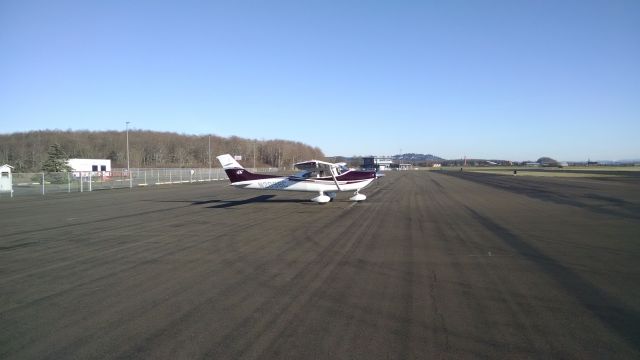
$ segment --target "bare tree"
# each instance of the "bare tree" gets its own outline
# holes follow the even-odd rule
[[[126,145],[124,131],[80,131],[46,130],[7,134],[0,134],[0,161],[8,163],[15,167],[16,172],[38,171],[47,158],[47,149],[50,144],[57,143],[63,148],[71,158],[110,158],[114,167],[124,167],[126,163]],[[130,162],[132,167],[208,167],[208,135],[189,135],[165,132],[159,132],[140,130],[129,130],[130,150]],[[256,166],[288,167],[297,161],[315,158],[324,159],[321,149],[298,142],[277,139],[273,140],[265,140],[247,139],[236,136],[227,138],[211,135],[211,156],[226,153],[243,156],[244,161],[253,166],[254,148]],[[213,166],[218,166],[214,161]]]

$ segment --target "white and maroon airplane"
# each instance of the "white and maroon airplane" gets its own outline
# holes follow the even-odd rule
[[[252,173],[243,168],[230,154],[224,154],[217,157],[233,186],[241,188],[252,189],[315,192],[319,195],[310,200],[319,203],[326,203],[335,198],[337,192],[353,191],[354,195],[348,199],[354,201],[362,201],[366,199],[365,195],[358,192],[370,184],[376,177],[376,171],[362,171],[350,169],[343,163],[336,164],[315,160],[306,161],[294,164],[296,168],[303,171],[291,176],[272,175]]]

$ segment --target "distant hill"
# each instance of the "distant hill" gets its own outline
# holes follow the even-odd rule
[[[616,161],[608,160],[599,160],[595,161],[599,164],[608,165],[629,165],[640,164],[640,159],[623,159],[621,160],[614,160]]]
[[[443,166],[509,166],[513,164],[513,162],[508,160],[496,159],[479,159],[469,158],[465,159],[463,158],[461,159],[456,159],[444,160],[442,163]]]
[[[559,164],[560,163],[556,160],[552,158],[548,157],[540,157],[536,162],[542,166],[555,166]]]
[[[242,138],[234,136],[228,138],[212,135],[192,135],[142,130],[129,130],[130,166],[136,168],[147,167],[209,167],[209,138],[211,142],[211,162],[214,167],[219,166],[214,156],[226,153],[243,156],[241,163],[249,167],[253,166],[254,152],[256,166],[289,167],[294,162],[306,159],[325,157],[322,150],[299,142],[284,140],[258,140]],[[113,168],[126,167],[126,135],[124,131],[77,131],[46,130],[7,134],[0,134],[0,164],[6,163],[14,167],[16,172],[36,172],[41,170],[50,145],[58,143],[69,158],[88,158],[111,159]]]
[[[439,157],[434,155],[428,154],[404,153],[406,154],[401,154],[392,156],[393,160],[398,160],[405,161],[409,163],[426,162],[441,162],[445,160],[445,159]]]

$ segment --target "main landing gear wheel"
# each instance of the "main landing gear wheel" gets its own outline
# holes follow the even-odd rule
[[[322,204],[327,203],[331,200],[331,197],[323,194],[324,193],[320,193],[319,196],[316,197],[311,199],[311,201]]]
[[[355,192],[354,194],[349,200],[358,202],[359,201],[364,201],[366,199],[366,195]]]

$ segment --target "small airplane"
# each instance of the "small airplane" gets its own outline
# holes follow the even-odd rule
[[[304,161],[293,165],[302,172],[291,176],[287,176],[251,173],[245,169],[228,153],[217,157],[228,177],[232,186],[248,189],[315,192],[319,195],[310,200],[317,203],[326,203],[334,199],[337,192],[354,191],[354,195],[348,199],[354,201],[362,201],[366,199],[365,195],[358,192],[367,186],[377,177],[375,171],[367,171],[355,170],[347,168],[345,163],[332,163],[316,160]]]

